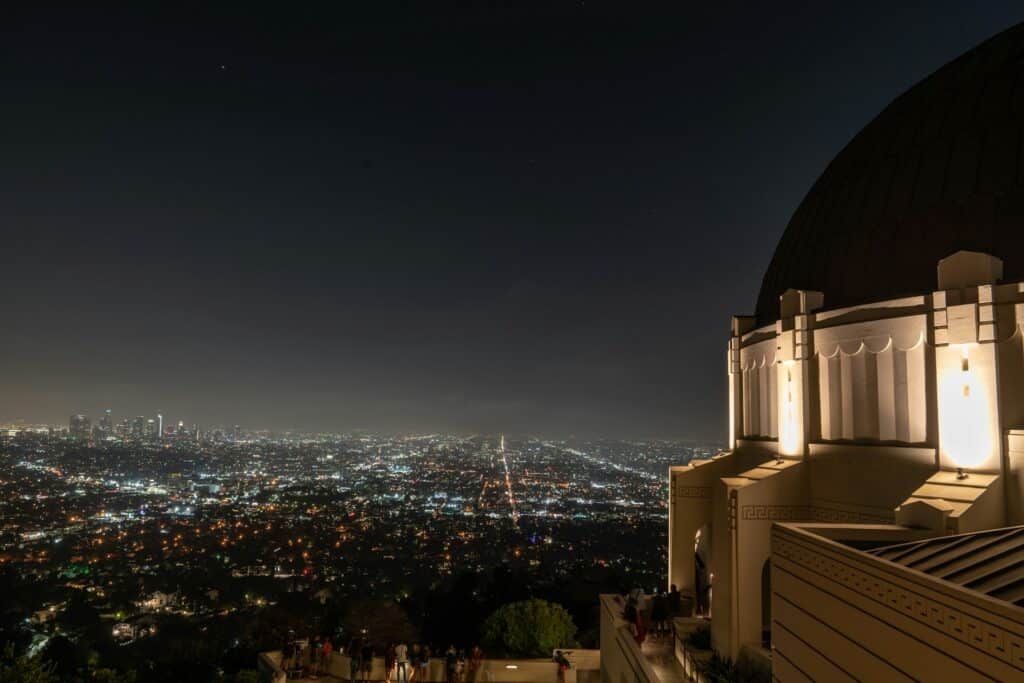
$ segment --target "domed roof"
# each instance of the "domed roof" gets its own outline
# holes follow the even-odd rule
[[[1024,163],[1021,152],[1024,121],[1024,23],[995,36],[945,66],[893,101],[838,154],[807,194],[791,218],[763,279],[755,313],[760,325],[779,318],[779,295],[788,288],[822,291],[827,309],[935,291],[937,261],[961,249],[990,253],[1004,260],[1004,281],[1024,281]]]

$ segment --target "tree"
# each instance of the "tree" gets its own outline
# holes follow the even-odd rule
[[[16,656],[13,644],[8,644],[0,657],[0,683],[57,683],[59,680],[53,664],[37,658],[31,658],[25,655]]]
[[[531,599],[505,605],[494,612],[484,623],[482,630],[485,645],[490,651],[512,657],[550,657],[553,649],[575,646],[576,627],[571,616],[561,605],[538,599]]]
[[[52,663],[55,673],[63,680],[71,680],[81,671],[87,669],[90,663],[90,652],[84,644],[74,641],[63,635],[58,635],[49,640],[39,656],[42,659]]]
[[[392,602],[380,600],[361,600],[352,603],[342,612],[340,622],[345,638],[360,634],[365,629],[366,635],[377,647],[382,648],[389,642],[415,642],[418,638],[417,631],[402,608]]]

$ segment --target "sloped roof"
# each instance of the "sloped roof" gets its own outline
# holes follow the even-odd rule
[[[876,548],[867,552],[876,556],[928,574],[1014,605],[1024,607],[1024,525],[986,531],[942,537]]]

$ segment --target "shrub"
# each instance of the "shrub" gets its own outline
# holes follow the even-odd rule
[[[555,648],[575,647],[576,628],[570,615],[561,605],[538,599],[531,599],[505,605],[497,610],[486,619],[482,628],[483,639],[488,651],[510,657],[550,657]]]

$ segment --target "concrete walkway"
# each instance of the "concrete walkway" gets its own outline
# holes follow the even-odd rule
[[[681,666],[674,656],[674,642],[672,636],[664,636],[656,638],[648,636],[641,647],[642,652],[659,678],[662,683],[682,683],[687,680]]]

